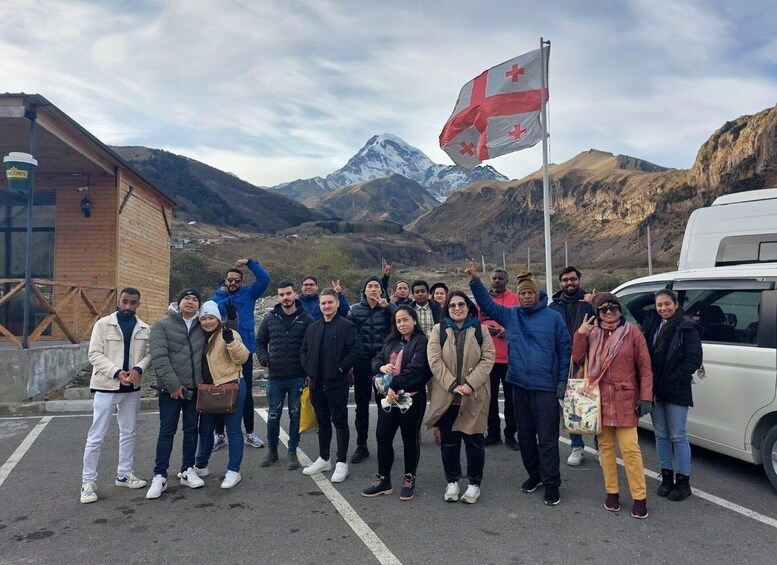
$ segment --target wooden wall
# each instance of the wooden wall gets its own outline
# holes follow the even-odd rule
[[[145,184],[140,178],[126,170],[120,170],[118,210],[125,203],[119,214],[118,255],[118,268],[117,291],[124,287],[131,286],[139,289],[141,293],[141,306],[137,314],[149,324],[166,315],[169,302],[170,259],[170,236],[169,227],[172,215],[172,205]]]

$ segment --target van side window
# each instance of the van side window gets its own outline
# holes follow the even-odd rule
[[[685,313],[700,324],[703,328],[702,340],[706,342],[715,342],[745,344],[755,344],[757,340],[758,330],[759,311],[761,299],[761,290],[727,290],[723,289],[707,290],[687,289],[685,293]]]
[[[643,288],[639,289],[634,289],[632,294],[618,293],[623,306],[623,313],[628,321],[641,326],[650,313],[655,311],[655,292],[665,286],[654,286],[648,289]],[[625,289],[624,292],[628,292],[633,289]]]
[[[741,235],[725,237],[720,242],[714,266],[721,266],[775,261],[777,257],[777,232],[751,235]]]

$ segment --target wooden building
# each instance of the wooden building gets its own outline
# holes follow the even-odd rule
[[[38,161],[34,191],[32,277],[35,281],[35,310],[30,324],[31,340],[59,339],[74,342],[88,339],[94,319],[115,310],[117,289],[136,286],[143,294],[138,315],[151,324],[165,314],[169,301],[171,221],[174,200],[141,176],[129,164],[75,121],[40,95],[0,94],[0,153],[29,152],[31,128],[30,110],[37,111],[34,156]],[[12,342],[22,334],[23,289],[19,290],[18,281],[24,281],[27,216],[27,196],[10,193],[4,180],[0,184],[0,318],[0,333],[3,340]]]

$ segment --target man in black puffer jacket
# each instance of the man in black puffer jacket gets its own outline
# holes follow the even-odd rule
[[[287,279],[278,283],[278,303],[271,312],[264,317],[256,337],[256,353],[259,364],[268,368],[267,398],[268,404],[268,420],[267,424],[268,444],[268,454],[260,466],[267,467],[278,461],[278,444],[280,428],[280,420],[285,398],[288,394],[289,427],[288,458],[288,469],[293,470],[299,467],[296,451],[299,443],[300,399],[306,376],[300,358],[299,353],[307,326],[315,320],[303,307],[301,301],[297,299],[293,283]]]
[[[354,379],[354,394],[356,406],[355,425],[357,436],[357,448],[351,458],[351,463],[357,464],[365,460],[369,455],[367,444],[369,421],[369,404],[373,389],[372,380],[372,360],[382,349],[386,336],[391,332],[391,317],[397,307],[388,301],[386,292],[377,276],[370,276],[365,280],[361,294],[361,301],[357,304],[352,305],[348,318],[357,326],[364,353],[363,358],[353,367]]]

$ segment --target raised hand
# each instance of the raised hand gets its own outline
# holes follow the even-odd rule
[[[388,276],[390,276],[392,273],[393,267],[392,269],[392,264],[387,262],[386,264],[385,262],[383,273]]]
[[[467,266],[464,271],[469,277],[471,281],[472,281],[478,278],[477,269],[477,265],[473,259],[467,259]]]
[[[580,327],[578,328],[577,332],[581,334],[586,335],[590,333],[595,326],[595,320],[596,322],[595,316],[589,316],[586,314],[584,314],[584,317]]]
[[[338,294],[342,293],[342,287],[340,284],[339,278],[338,280],[332,281],[331,282],[332,289]]]
[[[594,288],[591,292],[584,294],[583,298],[579,301],[584,302],[585,302],[589,304],[592,304],[593,297],[597,294],[597,290]]]
[[[235,262],[235,268],[239,268],[243,267],[247,265],[248,261],[247,259],[240,259]]]

